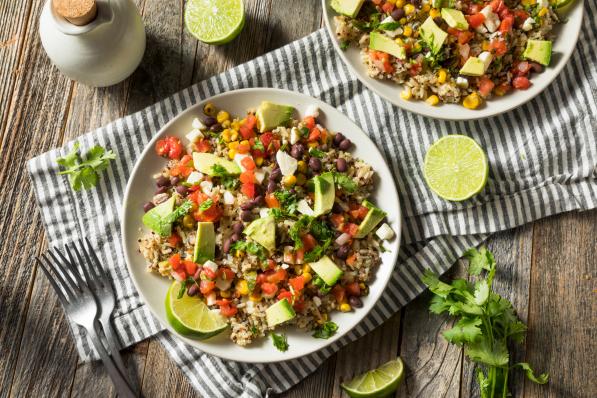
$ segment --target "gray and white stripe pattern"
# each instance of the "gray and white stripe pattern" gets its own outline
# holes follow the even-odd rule
[[[124,345],[128,346],[159,333],[160,340],[203,397],[261,397],[269,387],[279,393],[298,383],[341,347],[374,329],[421,292],[420,276],[426,267],[443,274],[463,251],[484,241],[489,234],[564,211],[590,209],[597,206],[597,107],[595,99],[597,91],[597,34],[596,3],[585,2],[584,28],[571,60],[557,79],[542,95],[516,110],[485,120],[470,122],[444,122],[421,117],[394,107],[367,89],[353,77],[335,53],[330,39],[323,30],[184,90],[135,114],[123,118],[79,138],[83,150],[98,144],[115,151],[118,157],[103,175],[96,189],[74,194],[65,178],[59,175],[55,159],[67,153],[74,142],[30,160],[28,166],[50,245],[61,245],[85,234],[96,242],[98,253],[113,279],[118,298],[115,324]],[[338,342],[321,351],[299,359],[274,365],[253,365],[224,361],[185,345],[163,329],[140,300],[126,270],[119,237],[120,223],[118,215],[128,177],[139,154],[155,132],[170,119],[187,107],[217,93],[245,87],[279,87],[306,93],[331,104],[357,122],[379,146],[394,174],[402,201],[404,241],[392,279],[378,304],[363,322]],[[471,136],[487,150],[490,164],[490,179],[483,193],[465,203],[452,203],[440,200],[427,189],[420,170],[426,148],[438,138],[449,133],[463,133]],[[95,355],[86,337],[72,327],[82,360],[91,360]]]

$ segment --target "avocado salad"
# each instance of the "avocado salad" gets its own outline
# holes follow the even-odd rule
[[[380,263],[384,240],[393,240],[395,232],[384,220],[387,214],[370,201],[374,174],[370,165],[351,155],[352,141],[340,132],[332,132],[322,126],[319,107],[311,105],[299,119],[296,108],[264,101],[237,119],[209,102],[203,106],[203,113],[193,120],[191,131],[183,139],[170,134],[157,141],[155,147],[156,154],[168,160],[165,166],[155,177],[156,193],[144,206],[143,223],[147,229],[138,239],[140,252],[146,260],[149,270],[173,281],[165,301],[168,318],[173,328],[184,335],[204,339],[228,330],[231,340],[242,347],[269,333],[278,349],[285,349],[286,340],[273,332],[281,324],[290,324],[311,333],[317,338],[329,338],[338,328],[330,318],[334,311],[350,312],[362,307],[369,285]]]
[[[560,21],[555,9],[567,4],[570,0],[369,0],[331,0],[331,6],[339,15],[334,17],[336,34],[343,49],[355,44],[360,49],[362,62],[366,65],[368,75],[376,79],[391,81],[404,86],[400,96],[404,100],[425,100],[431,107],[443,103],[459,103],[468,109],[476,109],[493,96],[502,96],[513,90],[526,90],[532,85],[531,77],[550,65],[552,49],[552,28]]]

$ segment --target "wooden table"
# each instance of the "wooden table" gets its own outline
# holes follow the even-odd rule
[[[47,282],[31,260],[47,246],[25,166],[26,160],[94,128],[143,108],[191,84],[313,32],[322,26],[322,14],[318,1],[246,0],[247,22],[241,37],[225,47],[213,47],[200,44],[183,31],[182,24],[182,0],[136,0],[145,20],[148,41],[144,60],[133,76],[123,83],[107,89],[93,89],[69,81],[52,66],[42,49],[38,35],[38,21],[43,2],[39,0],[0,1],[0,116],[1,152],[0,181],[1,190],[0,297],[0,397],[74,396],[102,397],[115,394],[101,365],[80,363],[61,308]],[[595,362],[597,355],[597,297],[596,293],[597,211],[552,217],[493,237],[488,243],[500,265],[496,283],[500,292],[510,299],[530,329],[525,343],[515,355],[552,374],[548,386],[533,385],[517,375],[512,383],[515,396],[536,397],[597,397]],[[409,305],[376,331],[348,346],[332,357],[313,375],[285,395],[289,397],[317,397],[340,396],[339,383],[400,354],[408,368],[406,380],[396,396],[441,397],[478,396],[471,367],[460,348],[446,343],[438,334],[449,323],[445,318],[429,315],[427,309],[429,295],[425,294]],[[126,350],[126,360],[138,373],[144,397],[173,397],[194,396],[195,392],[159,343],[150,339]],[[457,264],[450,275],[463,275],[462,265]]]

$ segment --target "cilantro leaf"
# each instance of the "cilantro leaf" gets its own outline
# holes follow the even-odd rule
[[[238,241],[231,245],[231,249],[244,251],[250,254],[257,256],[260,260],[265,261],[267,258],[267,249],[258,243],[253,241]]]
[[[514,365],[512,366],[514,367],[518,367],[522,368],[526,375],[528,379],[536,383],[541,384],[546,384],[548,380],[549,376],[547,373],[543,373],[538,376],[535,376],[534,372],[530,365],[531,364],[521,362]]]
[[[107,151],[102,147],[97,145],[89,149],[85,156],[85,160],[82,159],[79,153],[80,143],[76,142],[71,150],[66,156],[55,159],[57,163],[65,169],[59,172],[60,175],[68,175],[69,182],[73,190],[78,191],[82,189],[89,189],[97,185],[99,178],[99,173],[107,168],[111,160],[115,159],[116,155],[111,151]]]
[[[331,321],[326,321],[321,327],[317,328],[312,336],[316,338],[327,339],[331,337],[335,334],[338,329],[338,325],[335,323]]]
[[[199,210],[204,211],[205,211],[210,208],[213,204],[214,203],[212,199],[207,199],[199,205]]]
[[[309,150],[309,154],[314,157],[320,158],[324,158],[326,153],[316,148],[312,148]]]
[[[167,216],[163,218],[163,222],[166,223],[172,223],[174,222],[188,213],[191,209],[193,205],[193,201],[187,200],[184,202],[177,208],[171,213]]]
[[[260,152],[265,152],[265,148],[262,142],[261,142],[259,138],[256,138],[254,143],[252,149],[262,151]]]
[[[279,202],[280,202],[280,206],[286,214],[293,215],[297,210],[298,202],[298,198],[296,194],[288,190],[283,190],[281,191],[274,191],[274,195]]]
[[[495,265],[495,260],[492,253],[488,251],[485,247],[481,247],[480,251],[475,248],[468,249],[463,255],[469,261],[469,269],[468,271],[470,275],[476,276],[480,274],[482,270],[490,271]]]
[[[487,281],[483,280],[478,282],[475,286],[474,297],[475,304],[479,305],[483,305],[487,300],[489,297],[489,287],[487,283]]]
[[[357,183],[350,177],[344,173],[334,172],[333,174],[334,182],[338,187],[347,192],[351,193],[355,192],[358,187]]]
[[[287,340],[287,338],[285,334],[277,334],[273,332],[270,333],[270,334],[273,344],[278,350],[283,352],[287,351],[289,346]]]
[[[472,342],[476,340],[481,334],[481,330],[479,327],[482,323],[481,319],[477,318],[470,318],[462,317],[451,329],[445,330],[442,334],[449,342],[457,344],[461,344],[465,342]]]
[[[233,190],[238,188],[240,184],[240,180],[235,175],[231,174],[222,166],[218,164],[214,164],[212,167],[212,176],[219,178],[221,184],[227,189]]]

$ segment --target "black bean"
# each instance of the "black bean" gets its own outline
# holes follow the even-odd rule
[[[345,159],[343,158],[338,158],[336,161],[336,165],[337,171],[342,172],[346,172],[348,167],[347,168],[347,163]]]
[[[144,211],[145,212],[147,212],[156,206],[151,202],[146,202],[148,203],[145,203],[143,207]]]
[[[350,249],[349,245],[342,245],[344,246],[340,246],[336,251],[336,257],[341,258],[339,259],[345,260],[348,256]]]
[[[345,138],[347,139],[342,140],[338,146],[341,150],[345,151],[349,149],[351,147],[352,143],[349,139]]]
[[[292,145],[290,153],[291,156],[296,159],[301,159],[303,156],[305,149],[303,145],[299,143]]]
[[[275,181],[271,180],[268,182],[267,189],[267,193],[271,193],[275,191],[276,191],[277,185]]]
[[[338,214],[340,214],[344,212],[344,210],[340,204],[336,203],[334,203],[332,208],[332,212]]]
[[[281,170],[278,168],[274,168],[270,174],[268,179],[271,181],[275,181],[275,182],[279,181],[282,175]]]
[[[223,252],[227,254],[228,253],[229,253],[231,245],[231,241],[230,239],[226,239],[223,244]]]
[[[217,123],[217,121],[214,117],[210,116],[205,116],[203,119],[203,124],[208,128]]]
[[[159,194],[166,193],[168,191],[169,187],[167,186],[159,186],[157,190],[156,189],[155,194]]]
[[[540,64],[539,63],[531,62],[530,64],[533,71],[533,72],[537,73],[541,73],[543,70],[543,66]]]
[[[259,207],[263,205],[264,203],[264,197],[261,195],[257,195],[253,200],[254,206]]]
[[[311,157],[309,160],[308,165],[311,170],[316,171],[320,171],[321,169],[322,163],[321,165],[321,160],[315,157]]]
[[[397,8],[392,11],[391,16],[395,21],[397,21],[404,17],[405,15],[403,8]]]
[[[201,268],[197,269],[197,270],[193,276],[194,279],[196,280],[200,280],[201,270]]]
[[[411,0],[411,3],[416,7],[420,7],[421,5],[421,0]]]
[[[253,209],[254,205],[254,202],[251,200],[249,200],[240,205],[240,207],[242,210],[247,211]]]
[[[197,284],[193,283],[188,289],[187,291],[187,295],[190,296],[195,296],[199,292],[199,288],[198,288]]]
[[[249,222],[253,220],[253,215],[251,211],[243,210],[245,211],[242,211],[240,216],[241,220],[245,222]]]
[[[222,131],[223,128],[222,128],[221,124],[217,123],[215,123],[208,129],[213,132],[218,132]]]
[[[244,229],[244,226],[242,222],[237,222],[233,225],[233,229],[234,233],[240,235]]]
[[[182,185],[178,185],[177,187],[176,185],[176,192],[180,194],[182,196],[186,195],[188,191],[187,187],[186,187]]]
[[[170,184],[173,185],[177,185],[180,180],[181,179],[177,176],[174,176],[170,178]]]
[[[348,300],[349,300],[349,304],[354,308],[360,308],[364,305],[363,304],[360,298],[355,296],[351,296]]]
[[[336,133],[334,136],[333,142],[335,146],[339,146],[339,145],[345,138],[345,136],[341,133]]]
[[[156,184],[158,187],[165,186],[169,186],[170,184],[170,179],[164,176],[161,176],[156,179]]]
[[[319,145],[318,148],[320,150],[326,152],[328,151],[328,145],[326,144],[321,144],[323,145]]]

